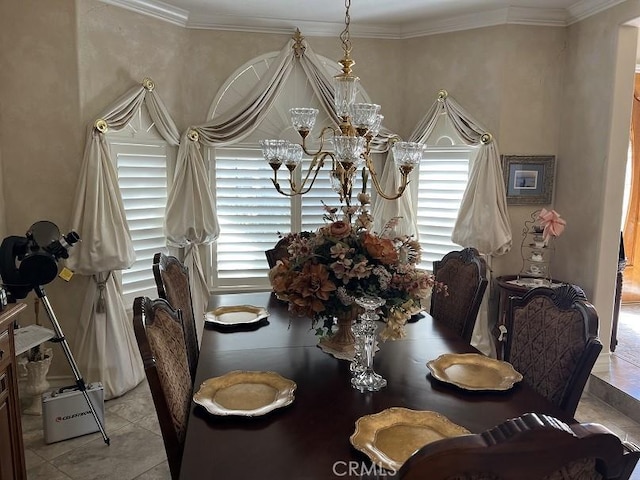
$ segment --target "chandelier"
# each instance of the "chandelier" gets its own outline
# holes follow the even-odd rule
[[[350,206],[353,181],[358,170],[362,167],[363,189],[365,193],[369,176],[378,195],[387,200],[394,200],[402,196],[408,183],[408,176],[421,159],[424,146],[420,143],[400,141],[398,137],[389,138],[395,163],[401,175],[400,184],[395,192],[388,193],[384,192],[374,166],[371,154],[372,140],[378,135],[383,117],[379,112],[380,105],[355,102],[359,87],[359,78],[351,72],[355,62],[351,57],[352,48],[349,34],[351,0],[346,0],[345,28],[340,35],[344,57],[338,62],[343,70],[334,77],[334,103],[336,113],[340,120],[338,128],[327,126],[320,131],[318,150],[311,151],[306,141],[315,124],[318,110],[314,108],[291,108],[289,112],[294,129],[298,131],[301,138],[300,144],[281,139],[262,140],[260,143],[264,157],[274,171],[272,182],[279,193],[286,196],[304,195],[310,191],[321,169],[330,158],[331,164],[330,179],[332,188],[339,194],[340,200]],[[303,155],[311,157],[310,166],[300,182],[296,182],[295,173],[302,161]],[[278,173],[283,163],[289,173],[289,191],[283,190],[278,181]]]

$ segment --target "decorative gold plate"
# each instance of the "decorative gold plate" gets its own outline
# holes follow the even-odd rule
[[[350,438],[350,442],[355,448],[368,456],[371,461],[384,468],[397,471],[410,456],[425,445],[441,439],[471,433],[464,428],[453,423],[441,414],[431,411],[420,411],[397,407],[392,407],[378,413],[361,417],[356,421],[355,431]]]
[[[269,314],[265,308],[248,305],[240,305],[238,306],[225,306],[219,307],[205,314],[205,321],[211,323],[224,326],[233,326],[253,324],[269,316]]]
[[[246,416],[256,416],[263,415],[275,409],[291,404],[293,400],[296,387],[295,382],[285,378],[274,372],[246,371],[233,371],[221,376],[208,379],[203,382],[193,398],[194,402],[202,406],[211,414],[227,416],[231,415]]]
[[[506,362],[494,359],[480,354],[470,353],[466,354],[444,354],[435,359],[428,362],[427,366],[435,378],[441,381],[452,384],[467,390],[508,390],[516,383],[522,380],[522,375],[514,369],[512,365]]]

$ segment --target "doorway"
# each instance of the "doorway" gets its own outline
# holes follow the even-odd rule
[[[623,212],[623,230],[624,252],[626,259],[626,265],[624,269],[624,279],[622,289],[622,304],[640,303],[640,73],[635,74],[630,136],[629,157],[625,186],[625,196]]]

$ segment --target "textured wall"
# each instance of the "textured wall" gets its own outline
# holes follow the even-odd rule
[[[53,0],[45,2],[38,0],[12,0],[0,2],[0,103],[0,147],[2,151],[4,196],[6,208],[6,234],[11,235],[24,235],[31,224],[40,220],[52,220],[63,230],[67,229],[83,147],[84,127],[79,120],[79,92],[76,41],[75,2],[71,0]],[[59,279],[45,288],[60,323],[69,339],[73,340],[85,279],[75,278],[69,285]],[[70,373],[60,349],[54,349],[55,373]],[[23,316],[25,322],[34,322],[34,309],[30,307]],[[45,325],[51,326],[42,312],[41,319]]]

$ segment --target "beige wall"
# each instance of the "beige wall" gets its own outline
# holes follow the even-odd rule
[[[24,235],[30,225],[39,220],[51,220],[64,229],[68,227],[74,192],[82,154],[84,125],[80,122],[79,83],[76,42],[75,2],[71,0],[11,0],[0,2],[0,102],[2,113],[0,120],[0,141],[3,165],[3,182],[6,211],[7,235]],[[74,279],[70,285],[58,280],[47,287],[47,293],[63,328],[70,338],[74,337],[80,303],[84,292],[82,279]],[[32,307],[23,316],[29,323],[35,317]],[[58,372],[71,373],[65,362],[61,362]],[[59,349],[55,354],[56,361],[63,357]]]
[[[561,98],[566,45],[566,29],[528,26],[500,26],[418,38],[407,40],[404,55],[407,72],[403,102],[406,112],[403,121],[403,132],[409,133],[434,101],[438,91],[444,88],[477,120],[494,134],[501,153],[514,155],[547,154],[558,155],[559,115],[557,106]],[[513,206],[509,208],[513,232],[513,248],[508,254],[494,260],[494,275],[518,273],[522,266],[520,252],[521,232],[524,220],[539,206]]]
[[[356,70],[372,99],[382,105],[386,126],[407,137],[443,87],[494,135],[503,154],[557,154],[556,208],[568,222],[567,232],[558,240],[557,277],[583,285],[590,296],[595,294],[599,272],[593,261],[601,256],[600,226],[606,213],[602,206],[609,148],[612,96],[609,92],[615,63],[616,23],[640,9],[635,0],[568,28],[500,26],[404,40],[353,39]],[[85,125],[118,96],[146,76],[151,77],[181,131],[189,125],[202,123],[218,89],[235,69],[256,56],[281,49],[289,36],[188,30],[92,0],[13,0],[0,3],[0,144],[8,234],[22,235],[33,221],[48,219],[67,229],[82,155]],[[57,280],[48,287],[49,297],[72,343],[87,279],[76,277],[68,284]],[[515,273],[520,267],[519,245],[522,222],[535,207],[509,207],[515,241],[513,251],[494,262],[494,274]],[[340,58],[341,48],[336,38],[308,38],[315,51],[330,58]],[[611,302],[602,295],[595,306],[607,315]],[[53,374],[64,372],[59,353]],[[614,284],[607,278],[604,290],[613,292]]]
[[[615,281],[627,146],[637,40],[636,28],[621,28],[622,24],[640,15],[640,4],[636,1],[628,1],[568,27],[568,43],[565,87],[560,112],[562,137],[557,175],[556,206],[575,226],[567,229],[566,235],[558,245],[557,263],[560,274],[572,279],[583,286],[598,310],[601,320],[601,336],[606,349],[609,343],[613,299],[612,286]]]

